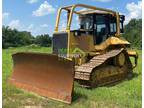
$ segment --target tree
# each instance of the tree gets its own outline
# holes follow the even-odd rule
[[[52,41],[51,43],[52,39],[48,34],[43,34],[45,35],[40,35],[36,36],[35,41],[35,43],[41,46],[47,47],[51,46]]]
[[[2,48],[15,47],[26,45],[32,44],[33,40],[34,40],[34,38],[31,34],[30,32],[23,31],[21,32],[15,29],[11,29],[7,26],[5,27],[4,25],[2,28]]]
[[[142,47],[142,19],[132,19],[126,26],[125,24],[124,31],[125,29],[125,34],[123,36],[130,42],[132,47],[135,47],[141,49]]]

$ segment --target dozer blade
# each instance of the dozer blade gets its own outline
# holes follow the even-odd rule
[[[14,84],[16,87],[24,89],[28,91],[34,92],[40,95],[51,98],[57,100],[62,101],[66,103],[71,103],[72,97],[73,86],[74,74],[74,67],[73,62],[63,58],[61,58],[55,55],[46,54],[34,53],[17,53],[12,55],[13,60],[14,64],[13,73],[11,78],[10,79],[10,83]]]

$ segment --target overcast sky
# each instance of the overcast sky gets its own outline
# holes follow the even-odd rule
[[[125,24],[129,22],[131,20],[130,19],[134,18],[138,19],[142,17],[142,11],[141,13],[142,7],[142,2],[139,0],[3,0],[3,15],[2,17],[3,21],[3,25],[11,26],[10,27],[11,29],[15,28],[21,31],[26,30],[26,31],[30,31],[33,35],[44,34],[48,33],[48,34],[52,35],[53,31],[54,31],[55,23],[56,18],[57,10],[59,7],[73,4],[82,3],[95,6],[100,7],[111,9],[117,11],[126,16],[126,19]],[[74,19],[77,20],[77,18]],[[61,19],[63,20],[62,22],[65,20]]]

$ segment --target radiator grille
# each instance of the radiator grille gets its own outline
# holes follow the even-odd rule
[[[62,33],[59,33],[53,34],[53,54],[55,54],[59,55],[57,54],[62,55],[62,54],[65,55],[67,54],[68,38],[68,33],[64,33],[66,32]]]

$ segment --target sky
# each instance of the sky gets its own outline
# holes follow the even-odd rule
[[[85,4],[103,8],[105,8],[117,11],[121,14],[125,15],[125,24],[127,24],[132,18],[136,18],[137,19],[142,18],[142,1],[140,0],[3,0],[2,3],[2,21],[3,25],[8,26],[12,29],[16,28],[17,29],[20,31],[28,31],[32,33],[32,35],[36,36],[42,34],[48,34],[51,36],[54,30],[55,26],[56,17],[58,8],[61,7],[74,4],[78,4],[78,3],[82,4],[84,3]],[[63,22],[61,24],[62,28],[65,21],[63,18],[66,15],[64,14],[63,14],[61,22]],[[77,20],[77,17],[75,17],[74,20]]]

